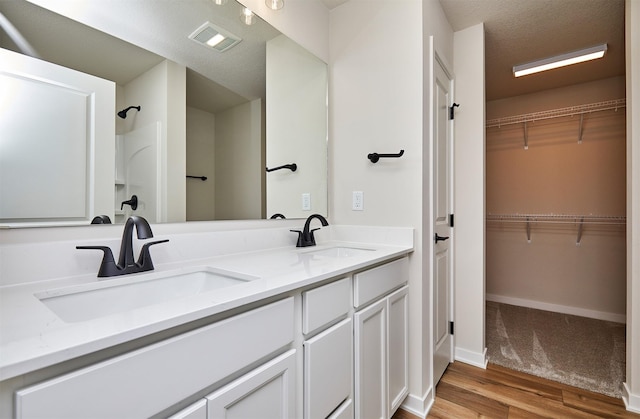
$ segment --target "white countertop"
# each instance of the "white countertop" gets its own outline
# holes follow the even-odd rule
[[[313,247],[301,248],[285,247],[219,256],[180,263],[164,264],[152,272],[105,279],[99,282],[136,280],[155,277],[172,272],[187,271],[199,267],[210,267],[256,277],[253,281],[152,305],[89,320],[76,322],[64,322],[34,295],[54,289],[98,282],[95,275],[83,275],[0,287],[0,381],[33,371],[160,331],[297,289],[408,254],[413,250],[412,245],[384,245],[375,243],[328,241]],[[371,249],[348,257],[335,258],[319,257],[308,253],[337,246]]]

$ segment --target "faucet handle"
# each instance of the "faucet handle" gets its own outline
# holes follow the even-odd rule
[[[298,233],[298,238],[297,242],[296,247],[303,247],[314,246],[316,245],[315,240],[315,238],[313,232],[317,230],[319,230],[319,228],[318,228],[310,230],[307,236],[303,231],[297,230],[289,230],[292,232]]]
[[[76,249],[85,250],[85,249],[92,250],[99,250],[103,251],[103,257],[98,273],[97,277],[107,277],[111,276],[120,275],[120,270],[116,264],[113,255],[112,250],[107,246],[76,246]]]
[[[161,240],[145,243],[140,250],[140,254],[138,259],[137,264],[141,269],[140,271],[154,270],[154,268],[150,254],[149,247],[153,245],[168,242],[170,241],[166,238],[165,240]]]

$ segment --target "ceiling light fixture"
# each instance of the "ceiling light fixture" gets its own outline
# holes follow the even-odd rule
[[[209,22],[205,22],[189,36],[189,38],[203,45],[214,49],[220,52],[223,52],[234,46],[241,41],[241,38],[221,28],[216,26]]]
[[[255,23],[256,17],[255,19],[255,14],[249,9],[245,7],[244,7],[241,12],[240,19],[244,24],[248,25],[252,25]]]
[[[607,44],[603,44],[597,46],[567,53],[528,63],[519,65],[513,67],[513,72],[515,77],[519,77],[539,72],[579,63],[600,58],[602,58],[607,50]]]
[[[265,4],[268,5],[266,6],[273,10],[279,10],[283,8],[284,6],[284,0],[265,0]]]
[[[226,39],[225,36],[219,33],[218,33],[205,42],[205,43],[211,47],[214,47],[224,40]]]
[[[212,0],[214,4],[218,5],[219,6],[225,5],[228,1],[229,0]]]

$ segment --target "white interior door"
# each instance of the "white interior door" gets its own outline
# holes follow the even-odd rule
[[[438,59],[437,54],[434,63],[434,104],[433,127],[434,131],[433,158],[433,229],[434,233],[433,270],[433,297],[434,301],[433,312],[434,356],[434,385],[438,382],[449,364],[453,359],[453,336],[451,332],[452,310],[452,252],[453,232],[450,224],[452,211],[452,121],[449,114],[451,105],[453,101],[452,92],[452,78]]]
[[[115,101],[115,83],[21,54],[0,48],[0,224],[21,225],[88,224],[94,215],[105,214],[113,218],[113,174],[115,122],[113,116]]]

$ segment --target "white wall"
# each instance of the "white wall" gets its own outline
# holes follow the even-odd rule
[[[424,154],[429,136],[428,102],[430,85],[427,74],[430,52],[427,40],[433,34],[441,55],[452,63],[453,34],[437,1],[379,1],[351,0],[330,12],[330,110],[329,161],[330,215],[333,222],[343,224],[409,226],[415,228],[415,251],[410,260],[410,378],[410,394],[403,406],[421,415],[425,415],[432,400],[431,319],[430,292],[427,273],[430,265],[423,242],[431,226],[423,222],[423,214],[428,211],[428,156]],[[383,159],[375,165],[366,158],[368,153],[397,153],[402,148],[406,152],[400,159]],[[352,191],[362,191],[364,195],[364,211],[351,211]]]
[[[215,133],[215,173],[214,178],[216,194],[215,207],[216,220],[236,220],[265,218],[263,212],[264,180],[264,129],[262,103],[260,99],[237,106],[216,114]]]
[[[454,274],[455,323],[456,327],[455,344],[455,359],[483,367],[486,363],[484,334],[485,312],[485,265],[484,242],[485,197],[484,193],[485,153],[485,144],[484,25],[480,24],[455,33],[454,46],[455,101],[460,104],[455,113],[454,178],[455,249]]]
[[[640,3],[634,0],[626,0],[625,5],[626,25],[626,78],[627,116],[627,329],[626,374],[625,390],[623,398],[628,409],[640,413],[640,257],[640,198],[640,48]]]
[[[186,161],[187,175],[196,176],[206,176],[208,180],[204,181],[198,179],[186,179],[186,217],[187,221],[215,220],[215,214],[215,116],[208,112],[187,106],[186,121],[187,126]]]

